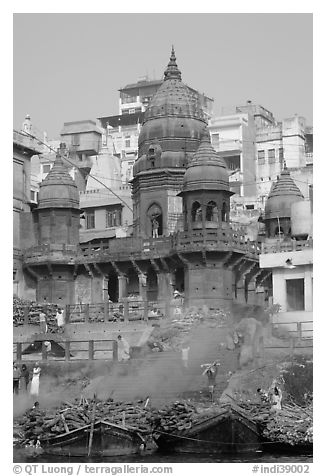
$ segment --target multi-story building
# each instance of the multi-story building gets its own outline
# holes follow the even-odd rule
[[[232,201],[238,204],[240,196],[243,207],[263,208],[266,199],[273,183],[281,172],[284,164],[294,172],[293,179],[298,175],[298,185],[300,189],[304,189],[304,185],[300,185],[300,175],[304,174],[311,185],[312,177],[313,137],[312,128],[307,128],[304,118],[296,116],[277,122],[272,113],[262,106],[253,104],[249,100],[245,106],[236,106],[233,113],[212,117],[209,122],[209,127],[213,146],[220,156],[224,158],[230,174],[230,186],[235,195]],[[306,191],[302,190],[306,197]]]
[[[249,100],[246,106],[237,106],[232,114],[217,116],[212,117],[209,122],[209,128],[213,146],[220,156],[224,159],[230,174],[230,182],[231,190],[238,196],[243,198],[242,203],[247,199],[249,202],[255,199],[257,190],[256,183],[256,134],[257,128],[264,124],[275,124],[275,120],[271,112],[260,106],[253,105]]]
[[[266,238],[260,256],[260,267],[272,271],[271,293],[273,304],[280,306],[280,312],[274,316],[274,322],[279,324],[280,330],[298,331],[303,337],[309,337],[312,332],[313,282],[313,259],[312,238],[313,234],[312,221],[312,202],[304,197],[292,178],[288,169],[284,169],[270,191],[265,207],[264,219],[266,228]]]
[[[26,132],[30,132],[30,129],[21,131],[13,130],[13,276],[14,294],[19,295],[29,295],[29,289],[34,286],[28,275],[24,275],[22,268],[23,257],[22,252],[24,245],[28,244],[29,237],[31,230],[27,225],[25,218],[31,214],[31,210],[36,206],[37,197],[35,188],[31,181],[31,157],[37,154],[41,153],[42,149],[36,140],[30,137]],[[28,115],[25,121],[29,122],[30,118]]]
[[[294,116],[272,126],[264,127],[258,129],[256,135],[257,163],[257,197],[263,206],[269,194],[272,184],[280,174],[285,164],[291,173],[293,179],[306,198],[309,198],[309,185],[312,185],[312,173],[313,141],[312,128],[308,128],[308,132],[306,132],[306,122],[304,118],[298,116]]]

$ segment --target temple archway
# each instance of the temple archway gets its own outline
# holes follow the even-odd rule
[[[192,204],[191,213],[191,218],[192,222],[198,222],[202,221],[202,209],[201,204],[197,201],[196,201]]]
[[[218,211],[216,202],[212,201],[209,201],[206,208],[206,221],[211,222],[218,222]]]
[[[162,210],[159,204],[155,203],[148,208],[147,213],[147,235],[153,237],[163,236],[163,215]]]

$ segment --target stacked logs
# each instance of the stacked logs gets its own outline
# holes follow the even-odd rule
[[[90,424],[92,420],[92,414],[93,402],[83,398],[73,403],[65,402],[60,408],[55,411],[44,411],[36,409],[29,410],[20,418],[16,420],[16,429],[18,428],[21,435],[19,444],[25,444],[32,440],[38,439],[41,441],[78,429]],[[151,422],[148,416],[150,412],[144,406],[144,401],[139,401],[135,403],[129,402],[115,402],[112,400],[96,402],[95,421],[105,420],[118,425],[136,428],[145,431],[151,432]]]
[[[194,425],[199,423],[219,413],[220,408],[216,407],[207,408],[200,408],[188,401],[177,401],[158,410],[153,410],[149,418],[154,432],[163,433],[175,433],[183,432],[190,429]]]
[[[268,440],[285,443],[293,446],[296,445],[304,445],[308,443],[313,443],[313,419],[312,404],[308,407],[302,408],[296,405],[284,405],[281,411],[272,414],[264,430],[263,434]]]
[[[299,445],[304,445],[308,443],[313,443],[313,415],[312,404],[306,407],[301,407],[293,403],[287,403],[282,405],[282,409],[278,411],[271,411],[271,406],[267,403],[251,403],[242,401],[237,403],[260,427],[264,438],[269,441],[288,444],[292,446]]]
[[[37,303],[33,301],[24,300],[16,297],[14,297],[13,302],[13,326],[19,326],[24,324],[24,317],[25,309],[27,309],[28,315],[28,321],[30,324],[39,325],[39,315],[41,311],[45,312],[48,326],[56,327],[56,315],[58,306],[55,304],[46,304],[42,305]]]

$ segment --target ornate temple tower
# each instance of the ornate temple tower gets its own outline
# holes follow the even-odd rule
[[[188,297],[188,303],[193,304],[205,302],[209,305],[213,303],[226,303],[232,301],[233,271],[226,266],[227,257],[231,254],[231,246],[226,254],[223,242],[228,241],[228,236],[231,236],[231,229],[229,223],[230,201],[231,192],[229,186],[229,179],[225,163],[218,155],[211,145],[209,132],[206,128],[202,133],[199,147],[193,158],[188,165],[183,181],[182,191],[178,194],[183,200],[184,229],[193,242],[204,239],[210,243],[203,252],[196,252],[195,246],[191,253],[184,257],[185,265],[185,293]]]
[[[63,305],[74,301],[74,281],[75,259],[77,255],[79,240],[80,213],[79,206],[79,193],[76,185],[63,162],[62,157],[64,149],[62,143],[52,169],[40,185],[38,206],[35,210],[37,231],[36,235],[39,247],[43,251],[37,255],[33,254],[33,249],[27,251],[25,258],[25,264],[28,272],[34,275],[37,281],[36,296],[38,302],[57,303]]]
[[[206,126],[205,118],[197,97],[181,80],[181,73],[177,65],[174,50],[172,46],[171,57],[164,74],[164,81],[152,100],[145,113],[143,125],[139,136],[138,147],[138,157],[134,166],[133,192],[134,214],[134,233],[138,236],[152,236],[154,218],[157,223],[158,229],[158,236],[163,235],[167,236],[178,229],[178,225],[182,225],[182,200],[177,195],[181,188],[186,166],[199,146],[201,132]]]
[[[291,177],[288,170],[285,166],[277,180],[272,187],[265,205],[265,216],[264,221],[266,229],[266,238],[275,238],[279,236],[286,237],[291,237],[291,205],[296,202],[303,200],[303,195]]]
[[[206,128],[202,134],[199,147],[193,158],[188,165],[186,172],[183,179],[183,186],[182,191],[178,195],[183,197],[183,206],[184,230],[215,229],[225,227],[229,225],[230,197],[234,193],[230,191],[228,173],[223,159],[219,157],[211,144],[209,132]]]

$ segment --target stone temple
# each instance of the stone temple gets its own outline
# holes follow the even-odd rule
[[[132,237],[107,240],[95,245],[79,243],[80,210],[78,190],[64,163],[64,149],[59,150],[54,166],[40,186],[39,203],[31,214],[28,226],[29,239],[23,255],[23,267],[28,286],[34,290],[38,302],[64,304],[83,303],[103,303],[109,299],[116,303],[134,294],[144,301],[170,302],[174,289],[184,293],[185,303],[190,305],[227,306],[233,301],[262,304],[264,297],[263,285],[271,272],[259,268],[257,244],[247,242],[233,231],[229,221],[231,191],[225,163],[212,147],[204,115],[197,98],[182,80],[173,48],[170,59],[164,74],[164,80],[147,109],[139,137],[138,156],[134,166],[134,177],[132,183],[133,213],[133,233]]]

